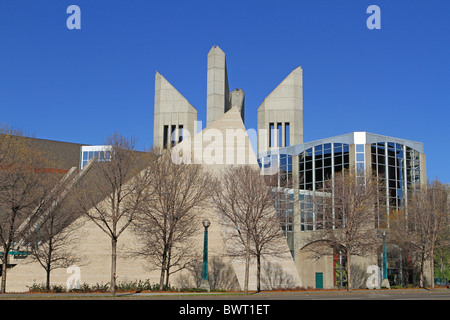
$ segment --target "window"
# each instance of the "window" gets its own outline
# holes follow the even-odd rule
[[[166,149],[168,148],[169,144],[169,132],[168,125],[164,125],[163,130],[163,148]]]
[[[299,154],[299,189],[308,190],[318,190],[322,189],[325,181],[332,177],[333,171],[337,173],[349,167],[349,148],[347,144],[337,143],[318,144],[312,148],[310,148]]]
[[[290,123],[288,122],[286,123],[285,124],[285,147],[290,146]]]
[[[355,145],[356,153],[355,152],[356,167],[357,173],[358,173],[362,174],[365,170],[365,145],[363,144],[357,144]]]
[[[274,123],[269,123],[269,148],[274,147],[275,145],[275,136]]]
[[[277,135],[278,145],[276,146],[281,147],[283,146],[282,139],[282,123],[278,123],[277,126]]]
[[[99,162],[111,161],[111,147],[109,146],[82,146],[81,148],[81,152],[80,169],[83,169],[86,165],[92,158],[96,158]]]
[[[171,143],[170,142],[171,147],[174,147],[177,140],[177,136],[176,133],[177,135],[176,125],[171,125],[170,139]]]
[[[184,134],[183,129],[183,125],[179,125],[178,128],[178,143],[182,142],[183,140],[183,136]]]

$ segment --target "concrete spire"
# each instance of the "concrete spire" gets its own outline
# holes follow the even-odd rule
[[[227,72],[226,59],[225,54],[219,46],[214,45],[208,53],[207,72],[207,125],[216,120],[229,109],[229,88]]]

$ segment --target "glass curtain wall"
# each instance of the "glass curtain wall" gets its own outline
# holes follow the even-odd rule
[[[403,208],[407,209],[407,200],[409,192],[419,187],[420,183],[420,153],[409,147],[398,143],[390,142],[380,142],[371,144],[371,151],[372,173],[376,176],[380,183],[385,185],[387,214],[391,211]],[[386,217],[379,217],[379,227],[387,226],[387,222]]]

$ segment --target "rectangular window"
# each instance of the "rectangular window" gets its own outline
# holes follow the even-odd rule
[[[176,135],[176,125],[171,125],[171,130],[170,137],[171,143],[171,147],[174,147],[177,140]]]
[[[281,147],[283,146],[282,143],[283,142],[282,139],[282,123],[278,123],[277,126],[277,137],[278,143],[277,147]]]
[[[169,132],[168,125],[164,125],[163,132],[163,148],[166,149],[168,148],[169,144]]]
[[[357,153],[356,156],[356,161],[359,162],[364,162],[365,156],[364,158],[364,153]]]
[[[360,153],[359,152],[365,153],[364,152],[364,145],[362,144],[356,144],[356,152]]]
[[[274,147],[275,143],[274,138],[275,140],[274,123],[269,123],[269,148]]]
[[[182,142],[183,140],[183,125],[179,125],[178,130],[178,143]]]
[[[288,122],[286,123],[285,124],[285,147],[290,146],[290,123]]]

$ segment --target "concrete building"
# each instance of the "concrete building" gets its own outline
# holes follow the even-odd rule
[[[301,67],[294,69],[262,102],[257,111],[258,139],[257,154],[254,150],[245,127],[245,91],[239,88],[230,92],[225,52],[217,46],[213,46],[207,56],[207,67],[206,128],[200,131],[196,127],[197,111],[180,92],[159,73],[155,73],[154,128],[153,146],[163,149],[172,149],[173,154],[182,154],[179,160],[202,165],[206,170],[218,175],[231,164],[248,164],[256,168],[260,167],[263,174],[277,174],[280,188],[284,190],[288,205],[280,215],[283,219],[281,226],[285,237],[285,254],[278,258],[264,261],[263,289],[304,287],[327,288],[339,288],[342,271],[342,257],[335,253],[317,260],[303,250],[308,233],[320,231],[315,218],[316,214],[311,205],[311,196],[320,193],[325,180],[343,170],[352,168],[361,169],[386,178],[386,215],[377,216],[378,225],[384,224],[391,209],[407,208],[408,193],[426,181],[426,162],[423,143],[364,132],[356,132],[304,143],[303,138],[303,71]],[[74,223],[78,224],[77,250],[83,262],[78,268],[81,283],[93,284],[110,282],[110,239],[92,221],[80,216]],[[107,151],[107,146],[90,146],[36,140],[39,148],[48,150],[52,156],[62,161],[61,167],[73,183],[85,183],[88,188],[90,175],[99,163],[92,159]],[[211,205],[199,211],[199,218],[208,218],[211,222],[209,229],[210,245],[209,257],[228,272],[222,273],[224,289],[242,290],[244,278],[244,261],[227,257],[227,244],[222,234],[237,230],[226,230],[219,222],[219,215]],[[146,260],[136,257],[130,257],[136,238],[131,230],[126,230],[120,238],[117,269],[118,281],[150,280],[155,283],[159,282],[159,271],[150,271]],[[27,263],[25,255],[13,257],[12,269],[8,271],[7,291],[26,291],[31,284],[45,282],[45,273],[38,263]],[[368,265],[379,265],[379,257],[373,255],[354,259],[355,268],[363,271],[352,273],[356,278],[353,287],[364,287],[367,276],[365,271]],[[70,275],[69,270],[59,269],[52,272],[52,283],[65,286]],[[172,284],[176,286],[182,283],[196,286],[191,274],[184,272]],[[252,261],[250,279],[250,291],[256,288],[256,264]],[[203,241],[203,229],[199,228],[195,240],[201,252]],[[278,276],[276,280],[269,278],[275,268]],[[399,271],[391,268],[391,276]]]

